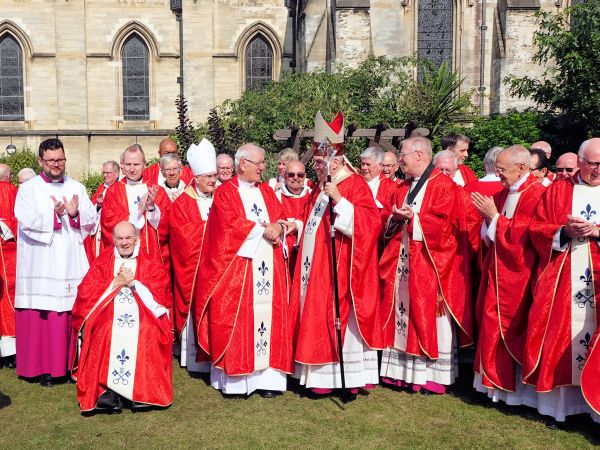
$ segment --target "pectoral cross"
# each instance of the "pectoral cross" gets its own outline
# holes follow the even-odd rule
[[[70,294],[72,289],[73,289],[73,288],[70,283],[67,286],[66,291],[67,289],[68,294]]]

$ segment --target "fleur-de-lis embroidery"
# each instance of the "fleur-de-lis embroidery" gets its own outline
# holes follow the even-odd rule
[[[580,211],[580,213],[584,219],[585,218],[588,221],[590,221],[591,217],[597,214],[598,213],[594,210],[592,210],[592,208],[590,204],[587,204],[584,210]]]
[[[265,275],[269,270],[265,262],[266,261],[262,261],[262,263],[259,267],[258,269],[262,276],[266,276]]]
[[[592,284],[592,277],[590,269],[586,267],[585,273],[579,277],[579,280],[585,283],[585,287],[575,294],[575,301],[580,308],[584,308],[588,303],[590,308],[595,308],[594,300],[594,296]]]
[[[313,217],[314,218],[310,219],[307,225],[306,232],[306,234],[310,234],[309,235],[313,233],[316,227],[317,223],[317,219]]]
[[[404,316],[406,312],[406,310],[403,304],[403,302],[400,302],[399,308],[398,308],[401,315],[402,316]]]
[[[321,201],[317,202],[315,206],[314,213],[315,216],[319,214],[321,210],[322,206]]]
[[[135,206],[136,205],[139,205],[141,201],[141,197],[138,195],[134,201]]]
[[[308,277],[305,275],[303,275],[302,278],[302,285],[303,289],[306,289],[308,281]]]
[[[118,324],[118,326],[123,327],[126,325],[130,328],[133,328],[135,321],[135,320],[131,314],[127,313],[123,314],[117,318]]]
[[[258,217],[260,218],[260,214],[262,213],[262,209],[258,207],[256,203],[254,203],[252,208],[251,211],[253,213]]]
[[[122,349],[119,355],[118,353],[116,357],[122,366],[123,365],[131,358],[126,354],[126,353],[124,349]]]
[[[582,339],[578,342],[587,350],[589,350],[590,340],[591,342],[591,337],[589,333],[586,333],[583,339]]]
[[[308,256],[307,255],[303,264],[306,271],[308,271],[310,269],[311,263],[309,260]]]
[[[262,337],[267,330],[264,324],[265,323],[261,321],[261,324],[257,331],[261,336]]]

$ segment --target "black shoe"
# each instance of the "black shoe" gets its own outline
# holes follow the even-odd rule
[[[41,374],[39,381],[41,386],[44,387],[52,387],[53,385],[52,378],[50,374],[43,374],[42,376]]]
[[[16,368],[16,355],[12,355],[3,358],[4,360],[4,366],[5,368],[14,369]]]
[[[153,405],[137,402],[133,401],[131,407],[131,411],[134,412],[138,412],[147,411],[151,409],[152,409]]]
[[[111,390],[107,390],[99,397],[95,409],[101,411],[116,411],[121,410],[123,406],[121,398],[117,393]]]
[[[280,395],[282,395],[282,392],[278,391],[270,390],[258,390],[259,395],[263,398],[274,398]]]

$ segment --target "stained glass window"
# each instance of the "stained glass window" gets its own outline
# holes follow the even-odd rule
[[[123,45],[122,54],[123,99],[123,110],[124,120],[149,120],[149,53],[145,43],[137,34],[132,34]]]
[[[264,37],[258,35],[251,40],[246,49],[245,54],[245,77],[247,89],[254,89],[262,87],[263,85],[272,80],[273,70],[273,52],[271,47]]]
[[[0,120],[9,121],[24,120],[23,72],[22,50],[19,44],[15,38],[8,34],[4,34],[0,39]]]
[[[437,67],[446,61],[451,66],[452,60],[453,28],[453,0],[418,0],[418,56],[423,59],[428,59]]]

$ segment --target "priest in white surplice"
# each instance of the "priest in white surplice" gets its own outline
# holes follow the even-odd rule
[[[212,361],[211,385],[225,394],[250,394],[257,389],[263,397],[271,397],[286,389],[286,376],[292,369],[292,343],[289,320],[287,265],[285,261],[285,235],[295,229],[295,225],[285,221],[284,210],[269,185],[259,183],[266,166],[264,150],[253,144],[245,144],[236,153],[235,164],[238,175],[219,187],[215,192],[205,232],[210,238],[203,246],[194,303],[198,340],[201,349],[209,355]]]
[[[17,375],[29,378],[40,376],[40,383],[44,386],[52,386],[52,378],[67,376],[68,351],[70,345],[71,321],[71,309],[77,293],[77,287],[89,267],[83,244],[84,239],[94,227],[96,220],[96,210],[87,195],[85,187],[80,183],[65,176],[65,155],[63,143],[57,139],[47,139],[40,144],[38,161],[42,168],[40,175],[20,186],[15,205],[15,215],[19,223],[15,304],[16,318]]]

